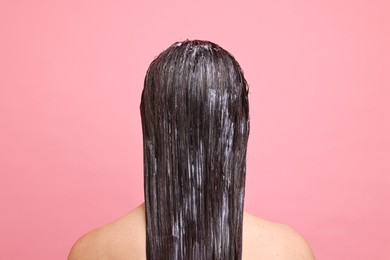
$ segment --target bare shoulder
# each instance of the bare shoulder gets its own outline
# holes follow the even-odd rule
[[[302,260],[311,260],[315,259],[311,249],[306,240],[296,231],[287,225],[276,223],[259,218],[248,213],[244,213],[243,234],[243,239],[244,243],[243,248],[243,259],[279,259]]]
[[[146,258],[144,250],[145,236],[145,222],[142,204],[141,205],[121,218],[111,223],[88,232],[75,242],[68,256],[68,260],[93,259],[144,259]]]
[[[73,246],[67,260],[94,259],[146,259],[145,244],[145,230],[146,226],[144,204],[141,205],[121,218],[109,224],[88,232],[79,239]],[[243,259],[247,260],[254,259],[276,259],[280,260],[284,259],[295,260],[313,260],[314,257],[308,244],[300,234],[286,225],[275,223],[259,218],[244,212],[243,231]]]

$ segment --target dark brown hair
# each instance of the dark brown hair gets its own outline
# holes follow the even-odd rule
[[[177,42],[159,55],[151,64],[146,74],[140,107],[142,120],[144,155],[144,189],[146,213],[146,241],[147,259],[169,260],[174,259],[241,259],[242,251],[242,229],[246,166],[246,152],[249,129],[248,87],[242,71],[238,63],[231,54],[212,42],[196,40],[188,41]]]

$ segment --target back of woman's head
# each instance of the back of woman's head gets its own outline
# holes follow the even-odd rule
[[[196,40],[192,41],[177,42],[160,54],[151,64],[146,74],[141,103],[144,149],[144,181],[147,229],[146,249],[148,259],[240,259],[242,252],[242,227],[246,164],[246,150],[249,131],[249,116],[247,84],[239,65],[232,55],[214,43]]]

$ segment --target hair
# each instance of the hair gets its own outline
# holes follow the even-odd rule
[[[194,40],[181,42],[176,42],[154,59],[146,73],[140,106],[143,132],[144,166],[144,190],[146,214],[146,249],[147,259],[242,259],[242,230],[246,167],[246,152],[249,133],[249,119],[248,86],[239,64],[231,54],[216,44],[208,41]]]

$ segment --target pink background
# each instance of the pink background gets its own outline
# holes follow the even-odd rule
[[[311,245],[318,259],[390,259],[390,126],[389,1],[244,1],[240,3],[223,1],[64,1],[38,1],[6,0],[0,2],[0,211],[0,259],[65,259],[72,244],[86,231],[118,218],[143,201],[142,141],[139,106],[145,72],[153,58],[175,41],[188,39],[206,39],[216,42],[233,54],[242,66],[250,86],[251,116],[251,132],[248,156],[246,210],[264,218],[286,223],[301,232]]]

